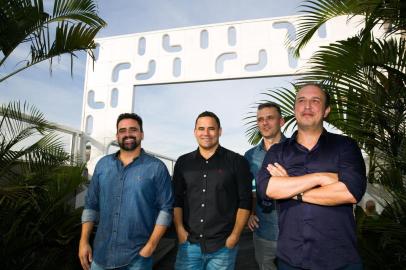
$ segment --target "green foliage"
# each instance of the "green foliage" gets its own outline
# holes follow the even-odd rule
[[[29,67],[45,60],[49,60],[52,66],[52,59],[56,56],[68,53],[71,57],[71,73],[72,71],[73,57],[76,56],[75,52],[80,51],[87,51],[94,58],[92,51],[96,46],[93,40],[95,36],[106,24],[97,14],[96,6],[93,0],[55,0],[53,4],[52,14],[45,11],[43,0],[0,0],[0,52],[0,67],[4,66],[5,61],[10,57],[17,47],[25,51],[28,59],[19,59],[21,62],[19,66],[9,73],[0,77],[0,82],[17,73]]]
[[[345,40],[341,40],[320,48],[310,59],[307,73],[296,82],[293,90],[279,89],[271,90],[266,93],[271,100],[278,102],[289,121],[284,129],[295,125],[293,109],[295,91],[300,85],[318,82],[332,96],[331,113],[326,121],[356,140],[369,157],[369,169],[368,182],[382,185],[391,196],[382,214],[376,219],[365,218],[365,215],[357,215],[359,243],[366,269],[403,269],[406,264],[406,200],[405,196],[406,152],[406,40],[401,34],[406,32],[406,2],[398,0],[393,1],[375,0],[344,0],[338,1],[322,0],[320,1],[305,1],[303,5],[305,15],[299,22],[295,51],[297,55],[323,23],[337,16],[344,15],[350,16],[363,15],[365,24],[360,33]],[[247,131],[252,143],[255,138],[255,121],[253,115],[246,117],[249,124]],[[373,27],[386,27],[387,31],[383,37],[375,38],[372,31]]]
[[[87,180],[83,175],[84,166],[67,166],[68,156],[63,149],[63,145],[52,131],[52,127],[38,110],[25,104],[22,106],[18,103],[11,103],[0,107],[0,221],[0,257],[3,269],[80,269],[77,258],[77,245],[80,234],[80,221],[81,209],[75,209],[74,204],[75,195]]]

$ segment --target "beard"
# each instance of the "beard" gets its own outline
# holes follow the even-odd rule
[[[133,136],[126,136],[125,138],[124,136],[122,140],[118,142],[119,145],[121,150],[128,151],[132,151],[136,149],[139,145],[138,141],[137,143],[137,138]],[[130,143],[125,143],[126,138],[127,139],[132,139],[134,140]]]

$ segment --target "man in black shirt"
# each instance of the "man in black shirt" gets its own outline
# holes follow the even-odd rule
[[[175,197],[174,220],[178,238],[180,243],[176,260],[175,269],[180,270],[192,269],[197,270],[229,270],[234,269],[239,237],[248,219],[252,205],[251,201],[252,179],[248,163],[242,156],[224,148],[219,145],[219,138],[222,132],[219,119],[214,113],[205,111],[196,118],[194,133],[199,146],[197,150],[180,157],[176,163],[173,178]]]

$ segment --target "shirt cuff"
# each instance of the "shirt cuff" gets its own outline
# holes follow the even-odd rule
[[[161,210],[158,215],[157,219],[156,220],[156,225],[161,225],[169,227],[172,221],[172,215],[169,213],[162,210]]]
[[[81,218],[82,224],[86,222],[92,222],[97,223],[99,219],[99,213],[96,211],[92,209],[84,209],[82,213],[82,217]]]

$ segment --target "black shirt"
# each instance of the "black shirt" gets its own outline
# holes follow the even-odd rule
[[[251,175],[248,162],[240,155],[224,148],[219,146],[214,154],[208,159],[203,158],[198,150],[192,152],[179,157],[175,165],[173,178],[175,197],[175,203],[174,207],[179,207],[183,209],[183,223],[189,234],[188,241],[195,243],[200,243],[202,252],[206,253],[210,253],[224,247],[226,239],[231,233],[235,223],[236,215],[238,208],[250,210],[252,206],[252,175]]]
[[[356,245],[356,229],[352,204],[345,204],[333,206],[325,206],[296,201],[292,199],[278,200],[279,234],[277,249],[277,257],[283,260],[292,266],[306,269],[323,270],[338,269],[346,265],[360,263],[361,261]],[[324,130],[315,146],[310,151],[296,141],[297,132],[289,139],[270,148],[265,157],[262,167],[257,176],[257,187],[261,196],[266,197],[266,187],[271,176],[265,167],[270,163],[278,162],[285,168],[290,176],[298,176],[318,172],[330,172],[338,174],[339,181],[345,184],[351,194],[359,201],[365,192],[366,188],[366,173],[364,161],[360,150],[355,141],[345,136],[330,133]]]

